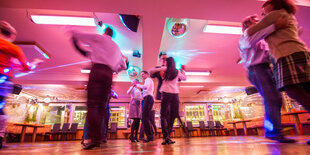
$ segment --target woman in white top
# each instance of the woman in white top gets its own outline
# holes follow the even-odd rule
[[[170,57],[166,59],[167,65],[167,67],[155,68],[150,71],[165,71],[164,76],[163,82],[161,86],[160,91],[162,93],[161,104],[160,116],[161,120],[161,124],[164,142],[163,140],[162,145],[176,143],[170,139],[170,134],[172,131],[173,124],[175,119],[179,116],[179,95],[178,97],[179,91],[178,84],[179,80],[186,80],[185,74],[184,70],[178,71],[175,67],[175,63],[174,58]]]
[[[133,122],[131,126],[131,133],[130,138],[129,136],[131,142],[139,142],[137,138],[140,122],[141,117],[140,102],[142,99],[141,91],[135,86],[140,83],[138,79],[134,79],[132,82],[132,86],[128,89],[127,94],[130,94],[131,96],[131,101],[129,105],[129,114],[128,118],[133,120]]]

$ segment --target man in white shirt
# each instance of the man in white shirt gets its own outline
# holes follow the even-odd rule
[[[152,78],[156,78],[158,82],[157,88],[156,95],[155,99],[157,100],[161,100],[161,95],[160,88],[161,86],[163,81],[164,71],[158,72],[160,71],[154,71],[156,70],[153,69],[149,70],[150,76]],[[162,52],[160,52],[159,57],[161,66],[157,66],[156,68],[159,68],[163,66],[166,66],[166,60],[168,57],[166,53]]]
[[[137,84],[137,87],[141,88],[143,90],[142,93],[143,100],[142,113],[142,122],[144,130],[145,134],[146,132],[147,139],[143,140],[143,142],[148,142],[153,141],[153,135],[151,130],[152,130],[150,122],[151,118],[151,111],[153,107],[154,101],[153,95],[154,89],[154,85],[153,80],[149,77],[149,73],[147,71],[143,71],[141,72],[141,76],[144,80],[144,84],[143,85],[139,84]]]
[[[250,36],[247,33],[247,29],[258,22],[258,18],[256,14],[251,16],[247,17],[243,20],[242,24],[244,32],[239,41],[239,48],[242,61],[244,65],[248,72],[248,78],[250,82],[254,85],[260,94],[264,98],[265,110],[265,117],[264,126],[266,131],[265,136],[271,140],[275,140],[281,143],[294,143],[295,140],[285,138],[281,131],[281,115],[282,97],[280,93],[277,89],[275,83],[273,72],[270,66],[271,60],[269,54],[269,49],[267,43],[263,40],[261,40],[270,34],[275,31],[276,27],[280,28],[286,24],[279,20],[276,25],[272,25]]]
[[[88,111],[87,116],[89,137],[92,141],[83,148],[86,150],[91,149],[95,147],[99,147],[101,142],[102,134],[101,129],[103,121],[103,116],[106,116],[106,111],[107,103],[111,89],[112,82],[113,72],[118,72],[127,68],[124,58],[117,44],[111,39],[113,35],[113,30],[108,27],[103,35],[95,34],[83,33],[75,31],[71,31],[73,40],[89,45],[90,51],[84,55],[89,57],[93,64],[89,77],[88,85],[87,100],[87,109]]]

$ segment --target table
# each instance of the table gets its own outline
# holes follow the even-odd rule
[[[18,123],[13,124],[16,126],[22,126],[21,137],[21,142],[24,142],[25,132],[26,134],[26,128],[29,127],[33,127],[34,129],[33,128],[32,142],[35,142],[37,132],[37,128],[41,128],[45,126],[43,125],[28,124]]]
[[[298,135],[302,135],[303,133],[300,121],[298,114],[299,116],[299,114],[308,113],[307,111],[297,111],[295,112],[290,112],[281,114],[284,115],[292,115],[294,122],[296,130],[296,132]]]
[[[251,120],[240,120],[238,121],[228,122],[228,124],[233,124],[234,132],[235,135],[238,135],[237,130],[236,124],[238,123],[242,123],[243,125],[244,133],[246,137],[247,135],[247,131],[246,122],[251,122]]]

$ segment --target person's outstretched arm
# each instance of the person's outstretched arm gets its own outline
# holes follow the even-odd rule
[[[78,39],[74,37],[72,37],[72,40],[73,44],[77,51],[78,50],[83,56],[88,57],[89,53],[90,52],[81,48],[78,42]]]
[[[283,15],[284,15],[282,11],[284,10],[274,10],[276,11],[272,11],[265,16],[261,21],[254,25],[248,28],[247,33],[250,37],[251,36],[261,30],[275,23],[278,19],[280,17]]]

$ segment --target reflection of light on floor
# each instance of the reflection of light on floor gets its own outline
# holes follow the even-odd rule
[[[10,148],[14,148],[18,147],[18,145],[10,145]]]
[[[308,136],[292,137],[287,138],[298,139],[298,143],[292,144],[283,144],[265,138],[261,136],[247,136],[225,137],[224,136],[218,137],[198,137],[186,139],[184,138],[175,138],[176,144],[170,145],[161,145],[162,139],[157,139],[150,143],[131,143],[127,140],[109,140],[108,143],[101,145],[101,147],[88,151],[81,150],[81,146],[80,141],[69,141],[47,142],[25,143],[15,143],[17,144],[8,143],[6,148],[0,150],[0,154],[63,154],[64,152],[72,154],[97,154],[101,153],[106,154],[140,154],[144,153],[149,154],[200,154],[204,155],[213,154],[283,154],[281,153],[290,154],[309,154],[309,148],[305,141],[310,139],[309,134]],[[253,151],[260,151],[258,152]]]
[[[46,146],[53,146],[55,144],[46,144]]]
[[[276,144],[278,143],[272,142],[262,142],[259,144]]]
[[[222,141],[218,143],[238,143],[236,144],[240,143],[238,144],[247,143],[249,142],[236,141]]]

